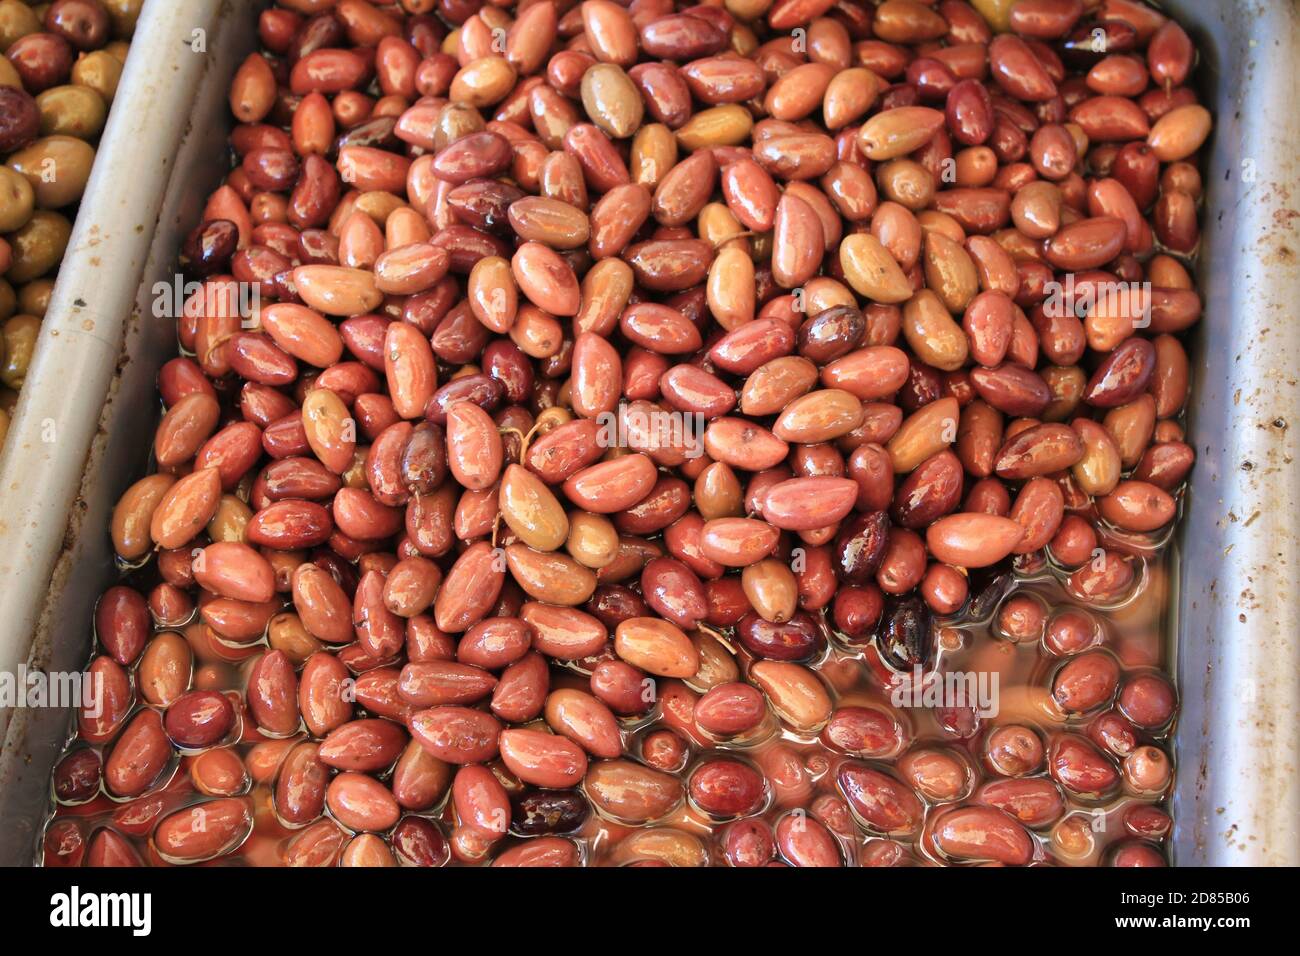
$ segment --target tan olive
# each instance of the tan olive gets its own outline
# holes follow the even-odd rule
[[[435,149],[440,151],[448,145],[465,136],[485,129],[485,122],[478,110],[454,103],[450,103],[439,112],[433,132]]]
[[[399,208],[403,208],[407,206],[400,198],[389,192],[379,190],[362,193],[356,200],[355,211],[369,215],[381,228],[385,226],[390,215]]]
[[[72,228],[71,222],[61,214],[44,210],[37,210],[26,225],[8,237],[13,247],[13,262],[7,277],[11,282],[24,283],[43,276],[59,265],[66,250]]]
[[[731,651],[715,636],[705,631],[697,631],[689,636],[699,656],[699,667],[696,673],[690,680],[692,687],[705,690],[727,683],[735,682],[740,678],[739,668]]]
[[[588,68],[582,78],[580,88],[581,98],[585,109],[592,122],[614,138],[621,139],[632,135],[639,128],[644,112],[644,103],[635,85],[618,65],[610,63],[599,63]]]
[[[694,491],[699,511],[706,521],[727,517],[741,517],[744,513],[743,491],[738,478],[730,466],[722,462],[713,462],[702,471],[695,481]]]
[[[760,17],[768,11],[772,4],[769,0],[725,0],[723,5],[727,11],[740,20],[751,21]]]
[[[978,275],[975,265],[960,243],[938,232],[932,232],[926,236],[924,248],[924,266],[927,284],[933,288],[945,306],[953,313],[963,312],[970,301],[979,290]]]
[[[758,38],[754,31],[742,23],[736,23],[731,30],[730,39],[732,51],[746,58],[752,58],[760,45]],[[763,9],[767,8],[765,3]]]
[[[485,5],[478,15],[492,31],[499,29],[505,30],[509,28],[512,22],[509,14],[499,6]],[[420,6],[422,2],[431,7],[427,0],[415,0],[414,6]],[[412,9],[407,12],[425,12]]]
[[[607,566],[618,556],[619,536],[614,524],[606,516],[580,511],[575,511],[569,515],[569,526],[565,548],[572,557],[585,567],[597,569]]]
[[[502,56],[486,56],[475,60],[464,66],[453,79],[449,93],[452,102],[478,109],[490,106],[499,102],[513,89],[516,81],[516,69]]]
[[[344,486],[351,488],[368,488],[368,483],[365,470],[365,457],[368,449],[364,447],[356,447],[354,451],[352,464],[341,476]]]
[[[804,286],[806,314],[814,316],[827,309],[839,306],[856,307],[856,300],[848,287],[838,280],[823,276],[818,276],[808,281]]]
[[[301,664],[313,653],[323,649],[323,644],[310,634],[302,623],[298,615],[292,612],[286,612],[277,615],[271,619],[267,634],[269,646],[274,650],[281,650],[296,664]]]
[[[107,116],[107,106],[98,92],[88,86],[66,85],[44,91],[36,99],[41,119],[41,132],[43,136],[64,135],[87,141],[94,139],[102,132]]]
[[[246,528],[253,515],[248,505],[231,493],[222,496],[216,512],[206,528],[212,542],[246,542]]]
[[[27,178],[16,170],[6,166],[0,166],[0,235],[17,231],[29,221],[35,206],[35,191]]]
[[[877,179],[881,193],[888,199],[914,211],[924,209],[935,196],[935,179],[926,168],[916,161],[908,159],[896,159],[882,164],[877,171]]]
[[[128,39],[133,35],[145,0],[101,0],[101,4],[109,15],[112,25],[114,36],[120,39]]]
[[[1053,398],[1040,417],[1046,422],[1064,422],[1074,413],[1086,386],[1087,377],[1082,369],[1076,366],[1065,367],[1057,366],[1049,366],[1040,373],[1049,388]]]
[[[54,286],[54,281],[50,279],[37,279],[22,286],[17,292],[17,307],[20,312],[42,318],[46,315]]]
[[[912,350],[923,362],[945,371],[954,371],[962,367],[968,356],[969,346],[964,332],[947,310],[937,293],[925,287],[907,301],[903,309],[903,333]]]
[[[13,43],[24,36],[41,31],[42,25],[40,18],[30,5],[18,0],[0,0],[0,52],[6,52]]]
[[[7,386],[16,390],[21,389],[28,370],[40,327],[40,322],[36,317],[22,314],[12,317],[4,323],[2,333],[4,341],[4,360],[0,370],[0,380]]]
[[[798,607],[798,586],[796,577],[789,567],[774,559],[767,559],[745,568],[742,572],[742,589],[756,612],[765,620],[776,623],[783,623],[791,619]]]
[[[110,534],[116,554],[125,561],[136,561],[145,557],[154,545],[149,531],[153,514],[168,491],[176,481],[175,476],[161,471],[143,478],[127,489],[114,507],[110,527]]]
[[[284,551],[266,550],[264,555],[272,567],[278,592],[287,592],[291,590],[292,576],[297,567],[306,561],[306,551]],[[246,500],[250,492],[252,481],[251,476],[245,476],[249,481],[242,480],[234,493],[242,500]]]
[[[0,87],[23,88],[21,78],[16,69],[7,58],[0,56]]]
[[[79,201],[84,192],[95,157],[95,150],[84,141],[71,136],[56,135],[43,138],[10,156],[9,165],[27,177],[35,191],[37,206],[44,209],[58,209]]]
[[[738,246],[747,256],[749,252],[749,241],[741,235],[747,231],[725,203],[708,203],[700,212],[697,218],[698,232],[699,236],[709,242],[719,251],[725,246]]]
[[[4,444],[10,424],[10,414],[6,411],[0,408],[0,448]]]
[[[124,65],[129,51],[129,44],[123,41],[112,41],[103,48],[107,52]]]
[[[15,408],[19,398],[19,392],[10,388],[0,386],[0,409],[12,417]]]
[[[553,406],[542,411],[538,416],[534,425],[536,434],[533,440],[539,439],[552,430],[572,420],[573,416],[568,409],[557,406]]]
[[[653,190],[662,178],[677,163],[677,141],[671,130],[663,124],[651,123],[639,128],[633,137],[630,154],[629,169],[633,181]]]
[[[71,73],[71,82],[75,85],[88,87],[98,93],[105,102],[111,105],[117,90],[123,68],[122,62],[105,50],[89,52],[82,56],[74,63]]]
[[[15,313],[17,306],[17,296],[12,287],[7,280],[0,278],[0,321],[6,320]]]
[[[726,104],[697,112],[676,131],[679,146],[688,151],[722,145],[737,145],[748,137],[754,123],[753,116],[740,104]]]
[[[538,551],[552,551],[563,545],[569,534],[568,518],[562,506],[547,486],[534,473],[516,464],[511,464],[506,468],[499,487],[499,508],[506,523],[514,533],[528,545]]]

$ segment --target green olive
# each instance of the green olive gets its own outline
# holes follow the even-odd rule
[[[0,321],[4,321],[15,313],[17,306],[17,297],[13,288],[6,279],[0,278]]]
[[[37,279],[22,286],[17,293],[17,311],[42,318],[46,315],[54,286],[54,279]]]
[[[79,201],[84,192],[95,158],[95,150],[84,141],[70,136],[55,135],[45,137],[10,156],[9,166],[26,176],[35,191],[37,207],[47,209],[57,209]]]
[[[114,36],[120,39],[126,39],[133,35],[145,0],[101,0],[101,4],[109,14],[112,23]]]
[[[123,68],[121,61],[103,49],[82,55],[74,64],[71,73],[71,82],[76,85],[88,87],[96,91],[106,103],[111,105],[118,86]]]
[[[23,89],[22,81],[16,69],[7,58],[0,56],[0,87],[7,87]]]
[[[0,367],[0,382],[12,389],[19,390],[22,386],[28,371],[41,325],[40,320],[33,316],[20,314],[12,317],[4,323],[2,333],[5,346],[5,353],[3,363]]]
[[[7,277],[11,282],[24,283],[45,275],[58,266],[68,245],[73,225],[66,217],[58,213],[44,210],[37,210],[26,225],[8,237],[13,247],[13,263]]]
[[[16,231],[26,224],[30,219],[35,206],[35,191],[27,178],[17,171],[6,166],[0,166],[0,235]]]
[[[41,135],[67,135],[86,141],[94,140],[102,132],[107,114],[107,106],[98,92],[88,86],[66,85],[45,90],[35,98],[41,117]]]
[[[42,22],[36,11],[25,3],[18,0],[0,0],[0,52],[5,52],[14,42],[23,37],[42,30]]]

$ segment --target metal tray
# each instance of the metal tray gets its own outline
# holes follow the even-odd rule
[[[1177,543],[1180,565],[1174,618],[1181,710],[1174,748],[1178,765],[1174,797],[1174,861],[1184,865],[1300,865],[1300,601],[1294,577],[1300,569],[1300,471],[1296,464],[1300,405],[1300,329],[1290,316],[1300,293],[1300,213],[1292,198],[1300,139],[1300,78],[1293,67],[1300,53],[1300,8],[1288,1],[1190,0],[1162,5],[1187,27],[1203,57],[1196,77],[1217,121],[1206,169],[1206,209],[1199,274],[1206,312],[1192,338],[1193,386],[1187,433],[1198,454]]]
[[[48,671],[77,671],[86,666],[94,601],[116,574],[106,531],[115,500],[147,468],[153,431],[161,411],[156,392],[157,370],[176,353],[175,317],[155,315],[155,284],[175,282],[177,250],[224,173],[230,125],[227,90],[236,67],[257,44],[256,17],[266,0],[148,0],[67,254],[0,465],[0,671],[14,673],[22,664]],[[0,713],[0,865],[28,865],[49,796],[49,774],[70,730],[67,711],[32,708]]]
[[[1294,432],[1300,425],[1300,331],[1288,308],[1300,298],[1300,217],[1291,201],[1300,131],[1300,12],[1287,0],[1189,0],[1162,5],[1191,31],[1203,59],[1196,77],[1217,121],[1206,172],[1207,206],[1200,280],[1207,307],[1191,343],[1195,379],[1188,431],[1199,455],[1175,545],[1176,604],[1170,617],[1170,640],[1176,640],[1182,712],[1176,739],[1174,862],[1181,865],[1300,865],[1300,608],[1293,576],[1300,567],[1300,481]],[[114,501],[146,465],[149,435],[159,413],[154,383],[158,367],[175,352],[174,324],[151,313],[153,283],[172,280],[178,244],[223,170],[227,82],[256,39],[252,23],[260,0],[149,0],[136,43],[153,52],[134,58],[123,87],[129,101],[149,106],[114,113],[52,311],[0,468],[0,569],[8,586],[0,591],[0,670],[26,662],[57,670],[79,669],[88,655],[93,600],[115,576],[105,529]],[[50,770],[69,732],[66,711],[15,711],[0,761],[0,864],[27,864],[47,805]],[[196,59],[186,46],[195,27],[207,30],[207,54]],[[58,441],[48,448],[39,441],[45,420],[57,422]]]

